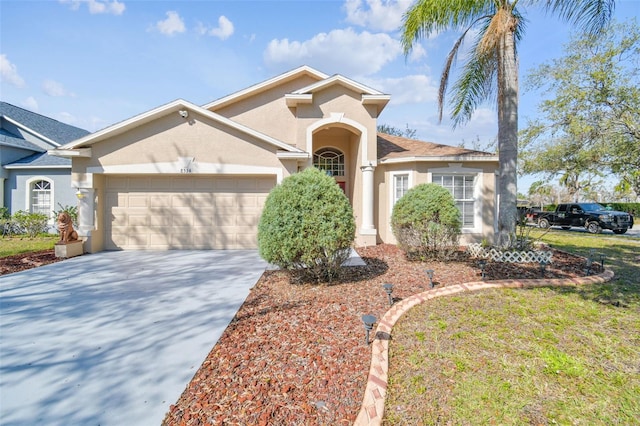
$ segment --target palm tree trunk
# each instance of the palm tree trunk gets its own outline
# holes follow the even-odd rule
[[[512,16],[511,31],[505,32],[498,54],[498,144],[500,165],[498,187],[499,200],[498,211],[498,233],[497,244],[503,246],[509,244],[511,237],[515,235],[517,219],[517,152],[518,114],[518,73],[516,57],[514,32],[516,25],[516,18]]]

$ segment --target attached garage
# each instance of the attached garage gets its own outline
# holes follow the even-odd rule
[[[257,247],[257,226],[264,203],[269,192],[276,184],[276,176],[238,176],[230,175],[218,176],[188,175],[160,176],[156,175],[138,176],[126,176],[112,175],[105,178],[105,250],[130,249],[253,249]]]

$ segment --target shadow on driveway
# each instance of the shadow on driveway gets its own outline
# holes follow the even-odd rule
[[[78,257],[27,271],[0,277],[0,424],[7,426],[31,424],[62,425],[80,424],[103,425],[159,425],[168,409],[178,398],[266,268],[256,251],[140,251],[106,252]]]

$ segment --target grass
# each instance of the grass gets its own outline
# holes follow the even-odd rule
[[[41,235],[34,238],[29,238],[25,236],[4,237],[0,238],[0,258],[18,254],[45,250],[52,249],[55,243],[60,237],[56,235]]]
[[[541,424],[594,425],[640,425],[640,271],[636,258],[640,253],[640,239],[552,230],[542,238],[556,248],[587,255],[592,248],[606,254],[605,265],[615,271],[617,277],[610,283],[576,288],[502,289],[439,298],[415,307],[396,324],[390,344],[390,367],[384,425],[425,424],[500,425]]]

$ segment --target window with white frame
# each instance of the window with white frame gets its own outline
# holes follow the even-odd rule
[[[343,153],[336,149],[327,147],[328,148],[322,148],[314,153],[313,166],[325,172],[330,176],[345,176],[345,161]]]
[[[393,206],[401,198],[406,194],[409,189],[409,173],[399,173],[397,174],[393,174],[393,195],[392,200]]]
[[[469,174],[465,175],[459,174],[450,175],[444,174],[432,174],[432,183],[440,185],[449,190],[453,197],[457,206],[461,213],[462,224],[463,228],[474,228],[475,206],[474,191],[476,176],[475,174]]]
[[[40,213],[49,217],[53,209],[52,202],[52,186],[51,182],[43,179],[39,180],[36,180],[30,183],[29,192],[30,207],[29,209],[31,213]]]

